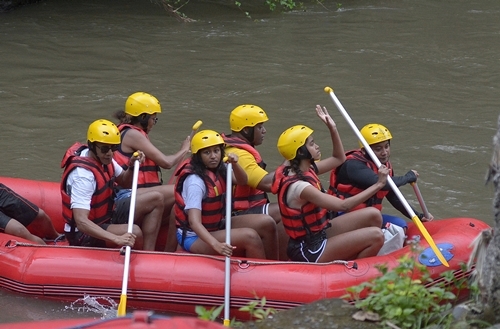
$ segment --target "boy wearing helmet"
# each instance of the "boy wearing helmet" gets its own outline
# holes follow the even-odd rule
[[[325,108],[317,105],[316,110],[317,114],[329,129],[333,145],[332,155],[321,160],[321,152],[312,135],[313,130],[303,125],[296,125],[286,130],[280,135],[277,146],[280,153],[289,163],[281,166],[277,169],[272,188],[273,193],[278,194],[278,202],[283,223],[287,233],[290,237],[287,251],[291,261],[312,262],[324,263],[339,259],[349,260],[377,255],[384,242],[383,234],[380,228],[382,220],[380,212],[372,207],[350,212],[335,218],[332,212],[346,212],[365,200],[382,188],[386,182],[388,171],[384,166],[381,167],[378,180],[375,184],[356,196],[343,200],[324,192],[318,175],[328,172],[342,164],[345,159],[344,150],[334,122]]]
[[[130,198],[125,198],[114,204],[114,182],[124,187],[131,187],[133,178],[133,172],[132,168],[136,159],[143,161],[145,156],[140,151],[138,157],[132,157],[127,170],[123,170],[113,159],[113,153],[118,147],[120,143],[120,134],[116,125],[107,120],[101,119],[95,121],[89,126],[87,136],[87,145],[76,143],[68,149],[62,161],[61,166],[64,170],[61,185],[61,191],[63,207],[63,216],[66,221],[64,230],[70,245],[102,247],[127,246],[154,251],[163,209],[163,199],[160,192],[138,193],[136,203],[134,222],[140,223],[142,230],[135,224],[132,233],[127,233],[127,223],[130,204]]]
[[[234,188],[233,195],[233,210],[235,215],[252,214],[262,214],[269,215],[274,219],[277,224],[279,245],[279,260],[287,260],[286,251],[288,236],[285,232],[281,220],[278,204],[270,202],[266,193],[271,191],[272,178],[275,172],[269,173],[266,170],[266,165],[255,147],[262,144],[266,133],[264,123],[268,121],[267,115],[263,109],[258,106],[246,104],[237,107],[232,111],[229,118],[231,131],[231,135],[222,135],[226,144],[226,152],[230,152],[238,155],[240,165],[246,173],[248,177],[248,181],[247,185],[239,185]]]
[[[378,168],[364,149],[360,141],[360,149],[347,152],[345,163],[331,172],[330,181],[329,193],[337,196],[342,199],[348,198],[361,192],[373,184],[377,179]],[[382,164],[390,170],[390,174],[396,186],[402,186],[409,183],[416,182],[418,177],[418,172],[414,170],[410,170],[403,176],[393,176],[393,169],[389,160],[390,156],[390,143],[392,136],[389,130],[384,125],[372,123],[364,126],[360,132]],[[407,217],[410,218],[402,203],[387,183],[386,186],[354,209],[359,209],[372,206],[382,211],[382,201],[385,198],[398,210]],[[383,214],[383,228],[388,222],[401,227],[406,231],[407,225],[405,220],[399,217],[386,214]],[[423,214],[416,211],[417,216],[423,221],[431,220],[434,218],[425,218]]]
[[[177,239],[179,243],[185,250],[193,253],[210,254],[219,254],[225,256],[231,256],[234,248],[244,251],[246,257],[276,259],[276,235],[275,223],[271,217],[266,215],[249,215],[235,216],[231,218],[231,245],[225,244],[225,219],[226,167],[223,161],[224,155],[224,141],[220,134],[211,130],[203,130],[194,135],[191,144],[192,156],[183,163],[176,173],[178,177],[175,186],[175,202],[174,209],[177,227]],[[233,165],[234,180],[239,184],[247,184],[247,176],[243,169],[238,165],[238,156],[230,153],[227,158]]]
[[[158,116],[161,112],[161,105],[157,98],[145,92],[136,92],[127,98],[124,111],[118,111],[114,116],[121,122],[117,125],[121,135],[121,143],[117,151],[113,157],[122,168],[126,169],[132,155],[135,151],[140,150],[145,154],[145,160],[141,165],[139,171],[138,187],[139,191],[143,190],[158,191],[163,195],[163,200],[164,206],[162,216],[162,225],[168,226],[168,233],[165,250],[171,252],[175,251],[177,247],[177,242],[175,236],[175,222],[174,218],[170,219],[171,210],[174,203],[174,184],[163,184],[160,168],[168,169],[172,168],[180,162],[189,151],[189,137],[184,140],[179,151],[172,155],[166,155],[151,143],[149,138],[149,134],[157,122]]]

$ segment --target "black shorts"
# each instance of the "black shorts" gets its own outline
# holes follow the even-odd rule
[[[38,215],[40,208],[28,200],[22,197],[3,184],[0,183],[0,230],[4,231],[8,223],[12,218],[18,221],[26,227],[33,222],[33,221]]]
[[[301,239],[299,240],[290,238],[287,249],[287,254],[290,260],[294,261],[307,262],[311,262],[316,263],[323,253],[326,247],[327,239],[325,229],[313,235],[307,239]]]
[[[102,229],[107,230],[110,224],[128,224],[128,219],[130,207],[130,197],[121,199],[116,202],[111,221],[99,225]],[[65,234],[67,239],[71,245],[79,246],[92,247],[106,247],[106,242],[103,240],[95,238],[84,233],[79,231],[73,233],[67,232]]]
[[[233,216],[245,215],[250,214],[264,214],[268,215],[269,213],[268,208],[269,210],[269,203],[266,204],[262,206],[257,206],[243,210],[238,210],[233,212],[232,215]]]

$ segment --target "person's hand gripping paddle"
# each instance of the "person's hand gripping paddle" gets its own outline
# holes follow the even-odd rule
[[[449,267],[448,263],[423,224],[408,203],[390,176],[388,176],[387,180],[391,188],[397,196],[403,205],[413,221],[427,242],[443,265]],[[329,94],[331,98],[362,144],[374,163],[380,168],[381,163],[372,150],[370,146],[366,141],[347,112],[334,93],[332,88],[325,86],[324,91]]]

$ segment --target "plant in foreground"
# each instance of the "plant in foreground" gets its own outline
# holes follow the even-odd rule
[[[250,316],[258,321],[263,320],[276,313],[276,310],[273,308],[266,307],[266,297],[259,298],[256,294],[255,296],[255,300],[251,301],[246,305],[238,309],[243,312],[248,312]],[[219,306],[208,309],[202,306],[196,306],[195,311],[198,316],[198,318],[211,321],[216,321],[220,314],[223,309],[224,305]],[[231,327],[236,327],[242,324],[242,323],[233,318],[230,324]]]
[[[450,311],[456,298],[455,293],[467,287],[467,279],[456,279],[452,271],[448,271],[442,274],[442,279],[434,281],[430,276],[426,266],[419,263],[417,259],[418,249],[416,244],[412,244],[411,253],[400,258],[398,266],[389,271],[387,265],[379,265],[378,269],[382,275],[372,281],[347,289],[348,294],[342,297],[355,301],[355,306],[364,311],[378,314],[384,327],[394,326],[411,329],[423,328],[432,324],[438,325],[442,328],[449,328],[453,319]],[[368,294],[366,298],[360,298],[363,292]]]

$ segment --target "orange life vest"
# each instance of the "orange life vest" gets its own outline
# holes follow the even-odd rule
[[[338,197],[342,200],[360,193],[365,189],[348,184],[342,184],[338,183],[337,176],[339,167],[331,171],[330,178],[330,184],[328,192],[330,194]],[[389,192],[388,190],[380,190],[364,202],[350,210],[350,211],[372,206],[382,211],[382,202],[383,200]],[[359,149],[346,152],[346,160],[354,160],[361,161],[377,174],[378,174],[378,168],[374,162],[366,158],[360,149]],[[390,171],[390,176],[393,176],[393,171],[390,162],[387,162],[386,165]]]
[[[287,176],[290,168],[282,165],[277,168],[272,187],[272,192],[278,195],[278,202],[283,224],[288,235],[293,239],[301,239],[306,238],[316,233],[321,231],[327,227],[329,223],[329,214],[328,210],[321,208],[310,202],[308,202],[299,209],[291,208],[286,201],[287,197],[287,193],[290,185],[300,180],[304,180],[321,191],[323,191],[320,180],[312,168],[303,173],[302,177],[295,175]]]
[[[235,211],[247,209],[258,206],[262,206],[270,202],[265,192],[247,185],[236,185],[233,189],[233,207]],[[229,135],[221,134],[227,146],[230,146],[244,150],[250,153],[254,158],[256,162],[261,168],[265,169],[265,165],[258,151],[246,141],[240,138]]]
[[[66,221],[74,231],[75,223],[71,206],[71,196],[66,191],[66,185],[69,174],[76,168],[79,167],[89,170],[94,174],[96,181],[96,189],[92,195],[90,212],[88,218],[96,224],[103,224],[111,219],[114,205],[113,193],[113,189],[115,178],[115,172],[112,162],[108,165],[104,166],[98,161],[90,157],[80,155],[83,150],[87,148],[87,146],[76,141],[66,152],[61,162],[61,166],[64,170],[60,187],[63,207],[62,212],[63,216]]]
[[[159,166],[152,160],[146,157],[143,163],[141,163],[139,170],[138,183],[137,187],[140,188],[146,187],[157,186],[162,184],[161,178],[161,170]],[[125,170],[127,170],[130,159],[134,153],[125,153],[122,149],[120,144],[119,148],[114,154],[114,158],[117,163]],[[149,135],[143,130],[133,125],[127,124],[119,124],[118,127],[121,133],[122,140],[129,129],[134,129],[138,131],[142,134],[149,140]]]

